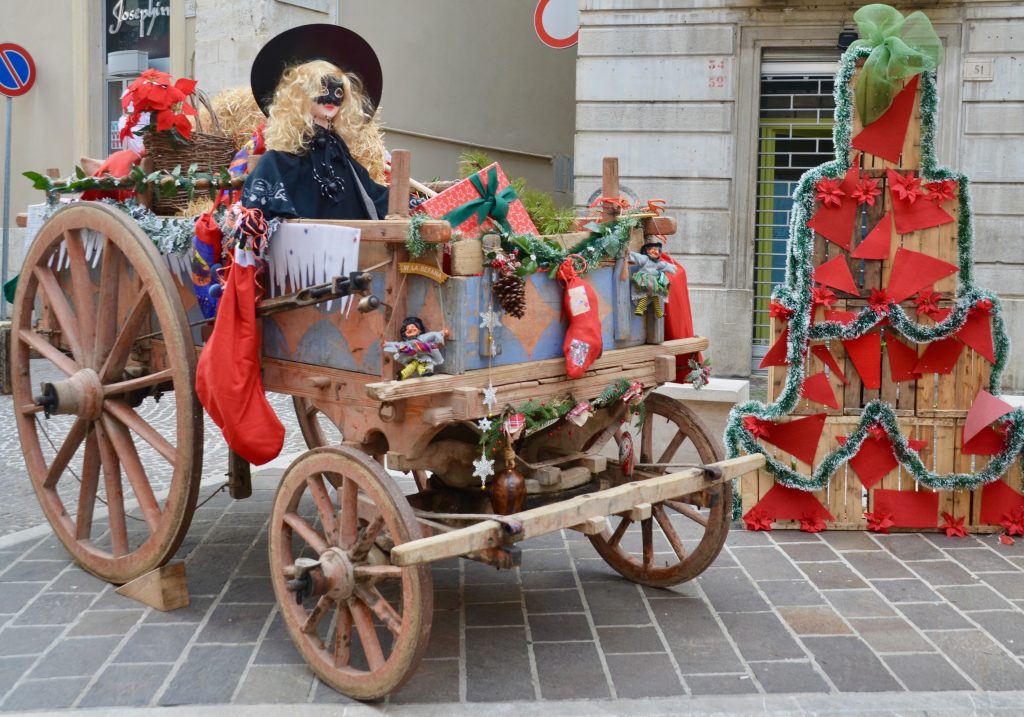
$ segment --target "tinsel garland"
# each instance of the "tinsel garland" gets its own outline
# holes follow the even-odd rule
[[[938,98],[934,72],[921,74],[922,155],[921,176],[924,181],[955,180],[958,186],[959,215],[957,236],[959,269],[956,303],[948,317],[934,325],[926,326],[913,321],[898,304],[891,303],[881,312],[867,305],[852,322],[822,321],[811,326],[814,233],[806,224],[815,211],[815,187],[821,179],[841,179],[849,168],[853,110],[851,82],[859,59],[871,54],[867,48],[852,48],[843,55],[834,88],[836,109],[833,136],[836,158],[802,174],[794,194],[784,283],[773,289],[772,300],[791,311],[786,358],[789,368],[781,394],[772,405],[752,400],[732,408],[724,437],[729,458],[738,456],[741,451],[766,455],[766,469],[784,486],[810,491],[822,490],[836,471],[858,451],[869,428],[878,423],[891,440],[897,460],[920,483],[932,489],[972,490],[997,479],[1024,448],[1024,409],[1017,409],[1001,419],[1008,433],[1006,448],[977,473],[938,474],[929,471],[901,434],[895,413],[889,404],[877,399],[866,404],[857,431],[841,446],[828,453],[809,478],[771,457],[742,423],[747,415],[771,422],[791,413],[798,403],[805,376],[806,353],[810,340],[849,340],[865,335],[887,316],[889,328],[914,343],[925,343],[949,337],[961,329],[978,301],[990,300],[996,361],[991,374],[989,390],[994,395],[1000,395],[1000,381],[1011,349],[1002,314],[1002,304],[994,293],[974,285],[973,264],[973,218],[967,177],[937,163],[935,147]]]
[[[180,165],[171,170],[159,170],[146,174],[139,165],[134,165],[126,177],[118,178],[107,175],[101,177],[89,176],[81,168],[76,166],[74,177],[53,179],[32,170],[22,174],[33,182],[33,188],[45,191],[49,197],[63,193],[72,193],[93,190],[103,190],[132,189],[142,195],[150,186],[163,197],[175,196],[179,190],[183,190],[191,201],[196,191],[207,192],[212,200],[222,188],[227,189],[238,188],[239,182],[229,174],[226,167],[204,172],[200,171],[198,163],[193,163],[183,171]]]
[[[546,270],[553,279],[558,268],[567,257],[574,255],[581,256],[587,265],[580,274],[587,273],[603,261],[620,256],[628,246],[632,230],[640,225],[642,217],[625,214],[614,220],[599,224],[593,223],[588,225],[592,235],[568,249],[564,249],[550,240],[530,234],[506,234],[501,237],[501,248],[509,253],[517,250],[522,266],[516,273],[522,276],[528,276],[539,270]]]
[[[430,217],[424,213],[411,214],[409,224],[408,235],[406,241],[406,247],[411,258],[417,258],[423,255],[429,245],[421,238],[421,227]]]

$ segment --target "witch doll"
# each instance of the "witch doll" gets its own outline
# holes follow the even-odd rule
[[[384,343],[383,349],[385,353],[394,354],[396,361],[403,366],[399,379],[405,379],[417,376],[432,376],[435,367],[443,363],[443,357],[440,350],[449,334],[448,328],[438,332],[427,332],[422,320],[417,317],[407,317],[401,325],[399,341],[389,341]]]
[[[676,266],[662,258],[662,243],[653,241],[644,244],[639,252],[630,252],[629,260],[639,266],[633,275],[635,310],[636,315],[644,315],[652,303],[654,307],[655,315],[660,319],[664,314],[663,301],[668,295],[670,286],[666,273],[676,273]]]
[[[381,130],[374,116],[383,89],[380,64],[369,43],[352,31],[335,25],[316,24],[297,27],[277,35],[260,50],[251,69],[251,84],[254,96],[268,118],[264,135],[267,150],[247,180],[241,193],[244,207],[260,209],[265,218],[381,219],[387,214],[388,188],[382,185],[385,153]]]

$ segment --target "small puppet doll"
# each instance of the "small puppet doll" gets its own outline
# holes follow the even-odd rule
[[[633,274],[634,294],[633,299],[636,303],[635,315],[644,315],[651,304],[653,304],[656,316],[660,318],[664,316],[663,300],[669,294],[669,283],[666,273],[676,273],[676,267],[661,257],[663,244],[653,241],[644,244],[639,252],[630,252],[629,259],[639,267]]]
[[[268,118],[264,134],[266,151],[246,182],[240,199],[245,207],[259,208],[267,219],[295,217],[319,219],[381,219],[387,214],[388,188],[376,182],[384,179],[384,143],[375,115],[383,86],[379,61],[369,44],[353,31],[334,25],[316,24],[297,27],[281,33],[266,44],[254,61],[251,73],[252,93]]]
[[[407,317],[400,327],[401,340],[385,342],[383,349],[386,353],[394,354],[395,360],[404,367],[400,373],[401,380],[416,376],[432,376],[435,367],[442,364],[444,360],[440,350],[449,334],[449,330],[445,329],[439,332],[426,332],[425,324],[417,317]]]

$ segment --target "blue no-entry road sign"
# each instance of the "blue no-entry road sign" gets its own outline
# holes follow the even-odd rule
[[[34,62],[30,54],[22,47],[13,43],[0,43],[0,94],[12,97],[23,95],[29,91],[34,83],[36,75],[36,70]]]

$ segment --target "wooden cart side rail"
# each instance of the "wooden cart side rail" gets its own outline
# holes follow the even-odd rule
[[[486,387],[490,381],[496,387],[527,382],[541,382],[547,379],[565,378],[565,361],[562,357],[532,362],[472,371],[459,375],[438,375],[401,381],[385,381],[368,384],[365,389],[370,397],[382,401],[395,401],[422,396],[453,392],[460,389],[477,389]],[[702,351],[708,348],[709,342],[706,337],[694,337],[607,351],[592,365],[586,376],[594,375],[604,369],[615,368],[655,361],[658,356],[674,356]]]
[[[407,240],[410,221],[407,217],[376,220],[340,220],[318,219],[288,219],[288,223],[342,226],[360,229],[360,242],[395,244],[404,245]],[[426,220],[420,226],[420,237],[424,242],[437,244],[450,242],[451,238],[451,225],[445,220]]]
[[[586,525],[596,519],[632,510],[644,504],[655,504],[665,500],[699,491],[743,475],[764,466],[764,455],[753,454],[719,462],[708,466],[721,470],[720,476],[710,479],[704,468],[696,468],[626,484],[504,517],[502,521],[486,520],[467,527],[408,542],[394,547],[391,552],[392,564],[400,566],[415,565],[509,544],[563,529]],[[513,535],[506,527],[511,520],[520,524],[522,529]]]

